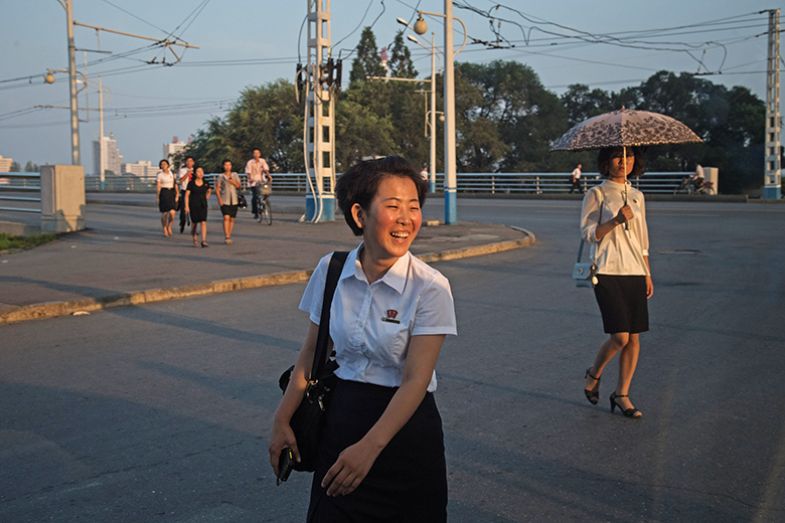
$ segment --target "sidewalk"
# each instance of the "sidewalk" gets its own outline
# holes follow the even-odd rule
[[[219,213],[211,209],[208,224],[208,248],[193,248],[189,232],[166,239],[160,232],[159,215],[153,207],[89,204],[87,220],[88,230],[65,236],[51,243],[29,251],[0,254],[0,324],[73,313],[77,310],[97,310],[108,307],[151,302],[270,285],[304,281],[320,257],[333,250],[353,248],[358,242],[343,221],[315,225],[298,223],[299,214],[277,214],[272,227],[256,223],[248,212],[240,212],[233,236],[234,245],[224,246]],[[499,225],[465,223],[455,226],[423,227],[411,251],[431,261],[486,254],[533,244],[533,235]]]

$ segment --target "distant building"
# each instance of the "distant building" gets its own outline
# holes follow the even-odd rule
[[[163,146],[163,157],[169,161],[170,165],[174,166],[173,160],[175,156],[183,151],[187,147],[187,143],[180,141],[178,137],[174,136],[171,143],[165,144]]]
[[[13,163],[13,159],[8,157],[4,157],[0,154],[0,172],[10,172],[11,166]]]
[[[139,161],[135,163],[126,163],[122,164],[122,171],[123,175],[129,175],[146,178],[149,177],[154,177],[157,173],[158,169],[156,165],[149,161]]]
[[[93,141],[94,149],[94,173],[99,176],[101,172],[100,160],[101,156],[101,152],[103,152],[104,162],[104,173],[118,176],[121,175],[121,166],[123,157],[119,150],[117,140],[111,135],[108,137],[104,136],[100,141]]]

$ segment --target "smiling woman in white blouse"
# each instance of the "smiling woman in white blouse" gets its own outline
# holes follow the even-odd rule
[[[308,513],[308,522],[377,521],[446,522],[447,488],[442,423],[432,393],[437,389],[435,366],[446,335],[457,335],[453,300],[447,278],[412,255],[409,250],[420,229],[427,186],[417,172],[402,158],[389,157],[358,163],[341,176],[336,186],[336,195],[347,224],[363,241],[349,254],[339,278],[331,308],[330,334],[336,353],[338,382],[330,403],[320,441]],[[296,441],[289,422],[301,399],[306,386],[305,371],[312,361],[330,254],[319,262],[302,297],[300,308],[309,315],[309,328],[289,385],[275,415],[269,451],[273,470],[278,471],[278,458],[283,448],[296,449]]]
[[[654,289],[649,262],[649,239],[644,196],[642,192],[632,187],[628,179],[629,175],[640,176],[644,168],[642,154],[638,148],[626,148],[626,159],[622,148],[607,148],[600,151],[598,158],[598,171],[608,179],[587,192],[583,200],[581,216],[581,232],[583,239],[589,243],[597,266],[597,283],[593,289],[602,315],[604,330],[610,336],[600,348],[593,365],[585,371],[584,394],[593,405],[598,403],[600,379],[607,365],[615,356],[619,354],[619,376],[616,388],[609,398],[611,413],[617,408],[628,418],[641,418],[642,412],[630,401],[629,392],[640,354],[640,333],[648,331],[649,325],[647,299],[652,297]]]

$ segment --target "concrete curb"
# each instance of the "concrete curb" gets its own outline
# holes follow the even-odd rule
[[[39,303],[21,306],[0,314],[0,325],[99,311],[113,308],[154,303],[265,287],[305,282],[310,277],[312,270],[296,270],[269,274],[211,281],[207,283],[134,291],[97,298],[88,298],[77,300]],[[417,256],[427,263],[455,260],[498,253],[531,246],[537,241],[534,234],[522,228],[510,227],[524,235],[521,239],[504,241],[468,247],[421,254]]]

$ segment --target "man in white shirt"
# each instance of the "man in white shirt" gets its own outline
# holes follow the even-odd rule
[[[252,150],[253,158],[248,161],[245,168],[245,172],[248,176],[248,185],[252,190],[252,210],[255,220],[259,217],[258,199],[264,185],[272,183],[269,167],[266,161],[262,156],[260,148],[256,147]],[[269,194],[262,194],[266,200]]]
[[[194,173],[194,167],[195,161],[192,156],[186,156],[185,161],[185,165],[179,169],[177,178],[180,186],[180,193],[181,197],[178,203],[180,214],[180,233],[183,234],[188,218],[185,209],[185,205],[184,196],[189,182],[193,179]]]
[[[582,173],[581,168],[582,170],[582,164],[579,163],[573,171],[572,171],[570,179],[571,181],[571,187],[569,192],[572,193],[576,190],[581,194],[584,192],[580,185],[580,180]]]

